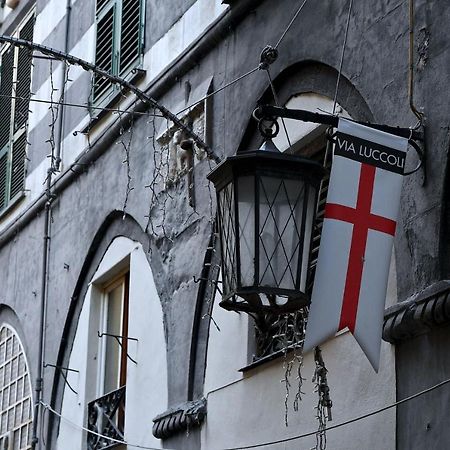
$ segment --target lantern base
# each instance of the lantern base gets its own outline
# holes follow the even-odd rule
[[[235,291],[224,298],[219,304],[223,308],[230,311],[235,311],[258,314],[265,313],[276,314],[281,314],[295,312],[310,304],[310,300],[308,295],[302,292],[297,292],[293,295],[287,295],[265,292],[243,292]]]

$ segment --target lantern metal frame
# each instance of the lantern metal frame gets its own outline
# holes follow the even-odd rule
[[[218,213],[222,262],[223,298],[219,305],[228,310],[241,311],[258,315],[267,313],[278,314],[296,311],[309,304],[309,298],[305,291],[309,277],[308,268],[302,272],[305,268],[305,240],[307,213],[313,214],[308,217],[312,229],[315,216],[315,208],[320,182],[326,170],[318,163],[298,155],[286,154],[278,152],[272,142],[268,141],[263,145],[262,150],[241,153],[226,159],[209,174],[207,178],[214,183],[217,195]],[[304,188],[301,207],[301,222],[297,224],[294,211],[300,198],[300,191],[294,205],[289,204],[290,213],[286,224],[276,224],[272,210],[275,200],[268,207],[278,234],[278,241],[283,246],[282,236],[291,219],[299,240],[292,255],[286,255],[286,250],[282,248],[287,264],[283,274],[290,269],[291,261],[295,254],[297,259],[294,263],[295,275],[291,272],[293,288],[289,290],[279,286],[261,285],[260,248],[262,242],[260,223],[261,181],[262,177],[268,177],[279,181],[280,185],[278,189],[284,189],[287,201],[290,202],[285,182],[287,180],[297,180]],[[253,176],[254,221],[253,264],[253,285],[243,284],[241,279],[242,269],[240,237],[239,194],[239,178]],[[276,251],[271,255],[266,255],[269,267]],[[309,266],[309,256],[311,249],[311,241],[307,248],[308,254],[307,263]],[[300,285],[302,276],[306,278],[303,291]],[[228,213],[228,223],[224,223],[224,213]],[[221,192],[225,189],[232,190],[228,194]],[[279,301],[281,297],[288,299],[283,302]],[[266,201],[269,202],[266,192]],[[224,199],[220,197],[223,193]]]

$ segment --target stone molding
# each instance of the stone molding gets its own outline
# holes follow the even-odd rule
[[[385,310],[383,332],[383,339],[393,344],[419,336],[428,332],[434,328],[444,326],[450,324],[450,280],[441,280],[431,285],[419,293],[415,294],[405,301],[399,303]]]
[[[194,401],[189,401],[175,407],[169,409],[163,413],[157,416],[153,420],[154,423],[152,432],[155,437],[159,439],[165,439],[193,427],[197,427],[201,425],[206,416],[206,398],[202,398]]]

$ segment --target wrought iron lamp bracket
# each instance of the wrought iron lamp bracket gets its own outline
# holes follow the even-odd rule
[[[278,135],[279,126],[276,118],[288,118],[290,119],[316,123],[328,126],[326,134],[328,139],[333,143],[335,135],[331,130],[338,126],[339,117],[335,115],[316,113],[309,111],[297,109],[290,109],[283,107],[268,105],[260,105],[254,110],[252,115],[258,122],[258,129],[265,138],[270,138]],[[412,174],[423,168],[424,172],[424,185],[426,181],[425,162],[426,157],[425,140],[425,128],[423,122],[419,122],[417,126],[410,128],[394,127],[389,125],[377,124],[361,121],[354,121],[356,123],[395,135],[401,137],[407,138],[408,142],[418,155],[419,159],[417,166],[413,169],[404,173],[405,177]]]

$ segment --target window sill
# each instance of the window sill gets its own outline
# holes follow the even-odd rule
[[[246,373],[260,366],[276,360],[280,359],[286,355],[288,355],[292,353],[294,349],[293,347],[289,347],[286,352],[284,349],[283,349],[261,358],[256,360],[253,362],[244,367],[239,369],[238,371],[242,373]]]
[[[0,221],[3,221],[9,214],[13,212],[13,211],[22,201],[25,197],[25,191],[22,191],[14,197],[14,199],[9,202],[7,206],[3,208],[0,212]]]
[[[102,110],[94,109],[96,110],[91,110],[92,115],[89,122],[82,130],[83,134],[89,132],[91,128],[95,125],[113,109],[115,105],[123,95],[120,89],[102,100],[90,105],[99,108],[106,108]],[[141,68],[137,67],[131,71],[129,75],[125,79],[126,81],[134,85],[139,81],[146,75],[146,71]]]
[[[282,358],[285,354],[288,355],[292,353],[295,347],[288,347],[287,351],[283,350],[280,350],[264,357],[260,358],[238,370],[239,372],[244,373],[249,371],[260,366],[276,360]],[[349,333],[347,326],[345,329],[341,330],[335,334],[335,338],[336,337]]]

